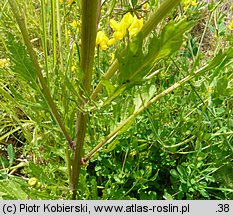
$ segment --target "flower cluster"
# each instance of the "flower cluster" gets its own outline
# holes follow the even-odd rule
[[[99,31],[97,34],[96,43],[102,50],[106,50],[108,46],[110,46],[116,42],[114,41],[121,40],[128,34],[130,38],[131,38],[137,34],[141,29],[143,25],[143,18],[139,19],[135,16],[133,17],[129,11],[127,14],[125,14],[120,22],[115,21],[117,20],[111,19],[110,22],[110,26],[113,30],[114,31],[113,36],[111,39],[108,38],[103,31]]]
[[[74,0],[68,0],[69,7],[73,2]],[[62,5],[64,2],[64,0],[59,0],[59,1]]]
[[[139,19],[135,16],[133,17],[129,11],[128,13],[124,15],[122,19],[119,23],[113,19],[110,20],[110,25],[111,27],[114,31],[113,37],[117,40],[121,40],[127,33],[128,30],[128,32],[130,37],[131,37],[135,35],[141,30],[143,23],[143,18]]]
[[[184,7],[185,11],[188,7],[193,6],[197,6],[198,4],[199,3],[195,0],[182,0],[183,6],[184,4]]]

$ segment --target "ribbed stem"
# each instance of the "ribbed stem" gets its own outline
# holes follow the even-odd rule
[[[37,60],[36,54],[31,43],[27,29],[23,18],[19,14],[18,8],[15,1],[13,0],[9,0],[10,5],[19,27],[23,37],[26,46],[31,59],[36,71],[39,81],[44,92],[44,96],[50,110],[57,122],[60,128],[67,140],[69,144],[72,149],[74,148],[73,143],[61,119],[55,104],[51,96],[49,89],[43,76],[42,73],[41,69]]]
[[[80,95],[84,97],[84,94],[88,94],[88,98],[91,90],[91,86],[92,76],[94,57],[95,47],[97,28],[98,12],[99,0],[81,0],[81,68],[84,74],[84,77],[82,81],[83,85],[83,90],[80,90]],[[71,187],[72,193],[72,199],[76,199],[79,178],[81,166],[81,161],[84,142],[85,138],[87,121],[87,114],[80,111],[77,114],[76,126],[75,145],[75,151],[73,156],[72,169]],[[84,106],[83,102],[80,107]]]

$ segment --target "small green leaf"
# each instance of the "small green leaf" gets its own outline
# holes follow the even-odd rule
[[[173,199],[172,195],[165,191],[163,197],[165,200],[173,200]]]
[[[105,153],[108,153],[116,148],[117,144],[119,144],[120,143],[118,139],[116,139],[113,141],[109,144],[108,144],[107,148],[103,150]]]
[[[174,178],[179,179],[179,174],[175,169],[171,169],[173,170],[170,170],[170,173]]]
[[[115,87],[113,86],[109,80],[105,79],[104,78],[101,82],[104,87],[105,87],[109,97],[112,95],[113,95],[114,91],[115,91]]]
[[[14,150],[12,144],[10,144],[9,146],[8,144],[7,150],[9,158],[10,159],[9,162],[11,165],[13,163],[15,156]]]
[[[137,4],[137,0],[131,0],[131,4],[134,8]]]
[[[182,177],[185,176],[186,171],[184,167],[182,165],[178,165],[177,168],[178,171]]]
[[[159,169],[158,169],[155,175],[150,178],[149,181],[155,181],[157,178],[159,173]]]
[[[216,91],[218,95],[227,95],[228,93],[228,88],[227,90],[228,84],[228,80],[227,76],[225,76],[221,77],[220,79],[218,79],[216,87]]]

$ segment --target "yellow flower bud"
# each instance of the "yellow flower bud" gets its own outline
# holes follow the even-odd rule
[[[7,64],[8,60],[7,62],[7,59],[0,59],[0,68],[4,68]]]
[[[112,63],[115,59],[115,53],[111,53],[110,56],[111,54],[111,61]]]
[[[76,67],[73,65],[71,68],[72,73],[74,70],[75,72]]]
[[[149,3],[147,1],[144,5],[143,3],[143,6],[142,6],[144,10],[148,10],[149,8]]]
[[[228,27],[230,30],[233,30],[233,19]]]
[[[99,45],[102,50],[106,50],[107,48],[109,39],[108,38],[105,34],[104,32],[100,31],[98,33],[97,31],[96,44],[97,45]]]
[[[196,0],[192,0],[194,1],[191,1],[191,5],[193,6],[197,6],[198,4]]]
[[[113,19],[110,19],[110,26],[114,31],[118,31],[119,27],[119,23]]]
[[[73,28],[77,28],[78,25],[76,20],[72,20],[74,21],[71,23],[71,25]]]
[[[37,178],[33,177],[29,179],[28,184],[28,185],[32,187],[36,186],[37,182],[38,182]]]

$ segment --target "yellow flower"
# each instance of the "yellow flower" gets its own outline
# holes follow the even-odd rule
[[[137,19],[137,16],[133,17],[130,12],[129,12],[125,14],[120,22],[121,23],[119,23],[113,19],[110,20],[110,25],[111,27],[114,31],[113,36],[115,40],[122,40],[125,36],[127,34],[127,30],[129,32],[129,36],[131,37],[135,35],[141,30],[143,23],[143,19]]]
[[[116,40],[122,40],[124,36],[125,36],[127,32],[127,28],[126,27],[127,23],[123,22],[118,23],[118,22],[113,19],[110,20],[110,25],[111,27],[114,31],[113,36],[115,39]]]
[[[73,65],[71,68],[72,73],[74,70],[75,72],[76,67]]]
[[[120,25],[124,25],[124,28],[126,29],[130,28],[129,27],[133,22],[134,21],[134,17],[132,16],[130,12],[129,12],[125,14],[122,19],[120,23]]]
[[[68,4],[71,5],[73,2],[73,0],[68,0]]]
[[[115,38],[112,38],[108,40],[108,46],[110,46],[114,44],[116,40]]]
[[[228,27],[230,30],[233,30],[233,19]]]
[[[127,28],[126,27],[127,23],[123,22],[119,23],[112,21],[110,24],[112,28],[115,32],[113,34],[113,38],[114,36],[115,40],[122,40],[124,36],[125,36],[127,32]]]
[[[28,185],[32,187],[36,185],[38,181],[37,178],[33,177],[28,180]]]
[[[190,3],[190,0],[182,0],[182,2],[186,8]]]
[[[198,4],[196,1],[196,0],[192,1],[191,2],[192,7],[193,6],[197,6]]]
[[[183,6],[184,4],[184,9],[187,9],[190,5],[193,6],[197,6],[198,4],[199,3],[195,0],[182,0]]]
[[[230,7],[230,11],[231,9],[233,12],[233,3]]]
[[[142,6],[144,10],[148,10],[149,8],[149,3],[147,1],[144,5],[143,3],[143,6]]]
[[[73,20],[73,22],[71,24],[73,28],[77,28],[78,25],[76,20]]]
[[[7,64],[8,60],[7,62],[7,59],[0,59],[0,68],[4,68]]]
[[[129,28],[128,30],[129,32],[129,36],[131,37],[137,34],[141,29],[143,25],[143,18],[139,19],[136,18],[138,17],[134,17],[134,21],[133,22]]]
[[[99,31],[98,33],[97,31],[96,44],[96,45],[101,46],[99,47],[103,50],[106,50],[108,46],[108,42],[109,40],[108,38],[103,31]]]
[[[110,26],[114,31],[118,31],[119,27],[119,23],[113,19],[110,19]]]
[[[79,24],[76,20],[72,20],[74,21],[71,23],[72,28],[77,30],[76,31],[78,34],[79,30],[79,27],[78,29]]]
[[[59,1],[61,4],[64,3],[64,0],[59,0]]]
[[[111,53],[110,56],[111,54],[111,61],[112,63],[115,59],[115,53]]]

